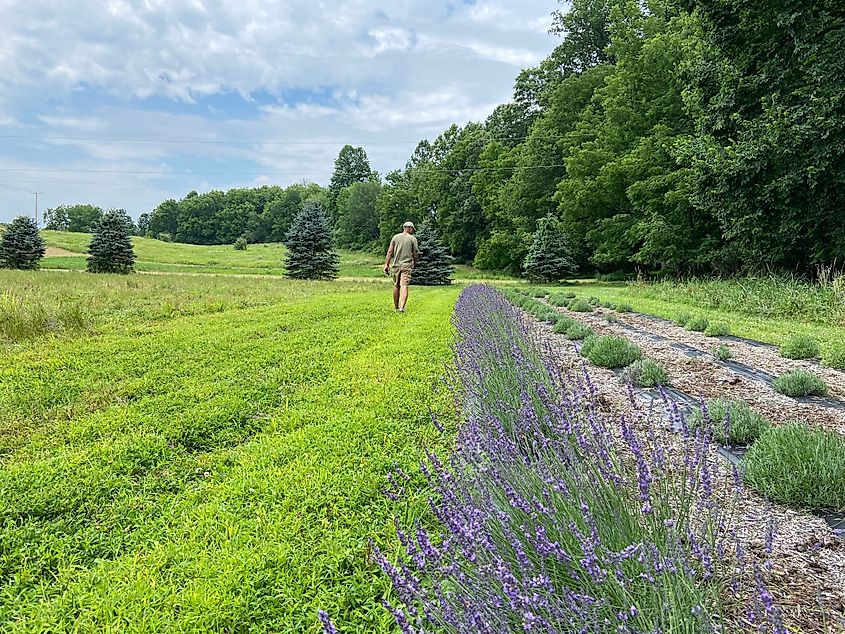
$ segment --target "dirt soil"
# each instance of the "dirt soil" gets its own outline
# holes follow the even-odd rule
[[[845,543],[821,518],[768,502],[753,491],[742,488],[738,498],[733,495],[732,527],[750,546],[750,556],[763,564],[767,560],[765,576],[767,584],[782,612],[783,619],[790,632],[815,633],[845,633]],[[845,413],[816,405],[800,403],[776,393],[765,384],[742,377],[703,356],[692,358],[671,347],[669,342],[656,342],[643,335],[637,335],[618,324],[608,323],[599,311],[591,314],[565,313],[589,325],[602,334],[624,335],[639,345],[647,356],[665,364],[675,388],[704,397],[723,396],[748,400],[752,406],[777,422],[799,418],[845,433]],[[775,374],[797,367],[809,367],[809,363],[780,359],[775,349],[757,348],[748,343],[718,341],[640,316],[625,314],[618,317],[636,327],[706,351],[719,343],[725,343],[739,361]],[[600,402],[610,414],[629,414],[633,411],[628,389],[612,371],[590,366],[588,370]],[[576,376],[583,371],[584,361],[573,342],[553,332],[549,325],[526,317],[533,325],[537,335],[555,350],[562,371]],[[754,625],[745,620],[743,597],[730,597],[736,609],[730,632],[756,632]],[[718,476],[722,490],[735,492],[730,464],[714,451],[711,459],[719,464]],[[830,384],[832,396],[845,393],[845,374],[834,371],[820,372],[818,367],[812,368]],[[681,435],[665,426],[655,432],[659,441],[671,447],[681,442]],[[763,552],[769,518],[775,518],[777,530],[771,555]]]

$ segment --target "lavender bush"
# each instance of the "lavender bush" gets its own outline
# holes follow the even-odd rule
[[[719,589],[730,582],[734,594],[753,592],[766,600],[749,613],[763,631],[781,631],[777,612],[758,574],[730,574],[734,567],[724,564],[743,551],[728,528],[730,505],[717,504],[717,496],[735,493],[714,490],[716,476],[706,429],[680,437],[677,443],[660,443],[655,421],[633,405],[630,415],[615,422],[600,412],[588,373],[573,377],[558,373],[551,350],[539,345],[517,311],[490,287],[474,286],[463,291],[455,310],[455,369],[449,380],[464,419],[448,462],[430,454],[422,469],[433,492],[429,505],[441,529],[434,535],[419,524],[409,529],[396,525],[403,552],[391,557],[374,548],[374,559],[391,578],[398,603],[388,606],[403,632],[613,632],[626,633],[726,631]]]

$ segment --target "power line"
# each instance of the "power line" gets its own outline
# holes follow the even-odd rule
[[[184,175],[190,176],[201,175],[258,176],[278,176],[297,177],[323,175],[323,172],[300,173],[272,172],[243,172],[221,171],[174,171],[152,170],[112,170],[90,169],[56,168],[0,168],[0,172],[49,173],[84,173],[107,174],[158,175],[165,175],[169,176]],[[516,171],[540,169],[563,168],[566,164],[551,164],[549,165],[517,166],[513,167],[469,167],[457,169],[431,168],[422,168],[415,170],[419,173],[455,173],[490,171]]]
[[[22,135],[0,135],[0,139],[37,140],[52,141],[84,141],[181,144],[242,145],[246,146],[257,145],[292,145],[299,146],[322,145],[331,146],[353,144],[346,140],[295,141],[289,140],[252,140],[248,141],[225,139],[165,139],[117,137],[60,136]],[[357,142],[358,146],[388,145],[404,145],[419,144],[422,140],[411,141],[406,140],[382,141],[369,141]],[[498,137],[488,138],[489,141],[510,142],[527,140],[530,136],[520,136],[518,137]],[[559,140],[563,137],[538,137],[535,134],[534,138],[542,138],[552,140]]]

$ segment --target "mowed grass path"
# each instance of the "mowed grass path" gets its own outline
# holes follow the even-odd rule
[[[394,315],[383,286],[341,283],[257,285],[253,307],[227,303],[229,295],[249,295],[248,280],[227,280],[216,285],[215,312],[134,317],[128,297],[137,281],[90,275],[91,290],[120,294],[112,319],[96,319],[96,332],[0,344],[0,579],[0,630],[7,632],[317,632],[316,609],[328,609],[344,632],[392,631],[390,618],[379,602],[390,586],[367,558],[369,537],[390,548],[393,515],[425,515],[424,501],[398,509],[380,493],[394,460],[411,469],[425,446],[442,442],[429,420],[427,409],[448,410],[447,398],[433,390],[449,357],[450,317],[456,289],[415,289],[408,315]],[[22,274],[31,295],[33,275],[51,280],[51,292],[72,274]],[[155,304],[154,279],[146,278],[147,304]],[[1,280],[14,289],[14,273]]]

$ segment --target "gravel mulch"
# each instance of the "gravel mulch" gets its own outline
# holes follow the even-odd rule
[[[749,489],[742,489],[739,497],[733,500],[732,528],[751,546],[749,555],[760,562],[769,561],[764,573],[767,584],[781,610],[784,623],[790,631],[811,634],[845,633],[845,542],[834,534],[821,518],[779,505],[773,505]],[[790,412],[793,419],[806,407],[824,427],[839,428],[842,421],[820,407],[801,405],[766,388],[758,382],[738,381],[734,374],[705,360],[684,357],[671,347],[637,341],[650,357],[666,365],[680,389],[702,394],[707,397],[720,395],[748,399],[755,406],[770,403],[763,413],[770,414]],[[612,371],[589,366],[588,370],[603,408],[611,415],[631,414],[632,408],[628,389]],[[537,335],[552,346],[563,372],[579,376],[585,364],[574,344],[561,335],[554,334],[549,325],[533,321]],[[744,597],[735,597],[734,621],[729,632],[755,632],[753,625],[744,619]],[[630,335],[615,325],[588,315],[567,313],[591,325],[597,332]],[[719,463],[718,476],[723,491],[732,488],[733,477],[727,462],[713,452],[711,459]],[[770,517],[775,519],[777,530],[771,554],[764,553],[765,536]],[[656,436],[668,446],[681,443],[681,436],[663,427]],[[701,346],[701,341],[713,341],[702,336],[700,340],[691,337],[684,340],[692,345]],[[742,360],[749,364],[756,363],[755,357],[743,353]],[[636,326],[653,326],[644,320]]]

